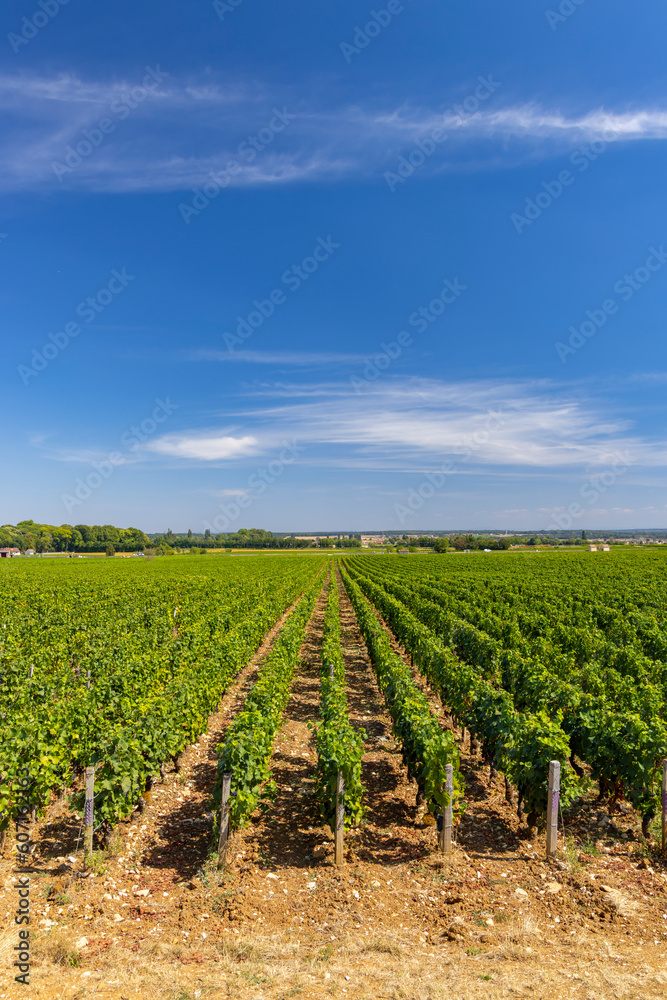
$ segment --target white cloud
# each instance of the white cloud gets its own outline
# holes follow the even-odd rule
[[[459,473],[497,476],[505,474],[552,474],[575,467],[590,475],[606,471],[619,459],[624,467],[667,465],[667,444],[634,435],[629,420],[613,418],[598,404],[581,402],[581,392],[571,393],[568,388],[543,381],[514,381],[484,380],[455,383],[420,378],[387,380],[369,387],[366,393],[358,396],[342,383],[320,383],[315,386],[263,386],[260,393],[277,397],[245,411],[242,416],[248,437],[230,438],[214,427],[160,439],[150,446],[153,452],[178,458],[211,461],[275,452],[287,438],[298,441],[306,450],[299,463],[343,469],[411,471],[426,470],[444,462],[454,464]],[[241,413],[224,413],[225,423],[239,422]]]
[[[204,183],[212,172],[223,170],[247,135],[267,125],[277,106],[296,116],[250,164],[246,162],[231,183],[242,186],[278,184],[352,176],[371,176],[395,166],[397,156],[411,147],[416,138],[439,126],[448,135],[423,172],[503,167],[564,150],[602,135],[616,142],[667,139],[667,110],[660,108],[614,109],[596,108],[576,114],[529,104],[502,105],[502,89],[492,99],[496,102],[461,120],[451,112],[408,107],[322,107],[288,90],[269,91],[260,82],[221,84],[205,72],[200,79],[183,79],[169,75],[122,121],[112,110],[144,77],[143,71],[136,78],[122,81],[87,81],[68,74],[55,77],[5,73],[0,78],[0,112],[3,122],[3,145],[0,151],[0,190],[19,190],[45,186],[61,187],[51,167],[54,160],[62,161],[67,146],[82,140],[81,129],[94,127],[101,117],[111,116],[116,129],[64,181],[64,185],[101,191],[182,191]]]
[[[151,442],[146,446],[147,450],[164,455],[182,459],[193,459],[207,461],[215,461],[232,459],[252,454],[258,445],[257,437],[247,435],[240,438],[216,435],[215,432],[206,434],[197,434],[196,432],[185,435],[168,435]]]

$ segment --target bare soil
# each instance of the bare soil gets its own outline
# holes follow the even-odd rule
[[[547,865],[542,837],[530,840],[505,798],[503,778],[490,779],[488,767],[459,740],[468,806],[451,860],[438,855],[435,828],[423,825],[414,783],[408,780],[348,597],[340,591],[350,718],[367,733],[363,772],[368,813],[362,826],[346,835],[345,865],[335,868],[331,830],[322,826],[313,793],[316,758],[311,725],[317,723],[320,652],[325,594],[320,599],[308,627],[284,723],[276,739],[271,767],[279,790],[274,801],[264,803],[230,843],[225,871],[220,874],[209,860],[212,820],[208,802],[215,778],[215,749],[272,644],[276,629],[230,689],[201,739],[184,754],[180,775],[172,772],[154,790],[146,812],[119,826],[117,846],[95,855],[96,874],[82,871],[78,824],[60,801],[36,830],[31,885],[32,985],[15,986],[10,969],[19,929],[14,925],[16,857],[8,844],[1,866],[0,912],[4,914],[0,997],[166,998],[232,997],[459,998],[552,997],[556,1000],[667,997],[667,868],[657,852],[639,841],[635,814],[611,821],[591,796],[565,823],[570,847]],[[425,687],[443,726],[451,726],[449,715]]]

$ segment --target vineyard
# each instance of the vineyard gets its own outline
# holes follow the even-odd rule
[[[545,560],[536,566],[512,557],[483,566],[476,560],[454,574],[450,562],[393,562],[389,564],[366,557],[351,560],[349,571],[367,598],[382,613],[423,674],[463,726],[480,739],[483,758],[517,787],[519,816],[527,809],[529,826],[546,810],[548,761],[555,759],[565,764],[560,803],[567,806],[593,778],[598,784],[601,798],[614,805],[626,800],[641,812],[644,836],[661,807],[662,760],[667,756],[667,727],[664,720],[667,643],[664,594],[664,562],[661,554],[651,562],[644,560],[645,573],[628,582],[627,569],[637,562],[631,559],[593,573],[581,560]]]
[[[69,788],[87,765],[97,765],[95,811],[105,833],[130,813],[164,768],[201,734],[225,690],[282,614],[312,583],[321,560],[292,559],[288,575],[275,562],[259,575],[228,561],[221,572],[184,573],[158,562],[157,573],[149,563],[142,575],[134,566],[98,564],[70,572],[64,566],[31,566],[3,581],[0,710],[4,723],[1,745],[0,829],[5,830],[16,815],[18,803],[14,789],[26,773],[29,786],[27,806],[42,811],[54,793]],[[73,804],[82,806],[80,794]]]
[[[601,560],[586,553],[505,553],[410,557],[310,554],[145,561],[35,562],[0,565],[0,819],[5,875],[27,860],[19,832],[28,816],[31,878],[51,889],[36,906],[34,922],[44,958],[41,975],[48,994],[50,943],[57,929],[85,929],[75,963],[97,971],[102,992],[105,947],[137,955],[166,934],[165,954],[187,971],[189,962],[227,961],[240,996],[248,990],[226,942],[249,925],[302,940],[334,941],[347,925],[363,940],[399,941],[395,948],[457,948],[475,963],[510,947],[500,921],[528,912],[561,935],[596,929],[601,921],[644,945],[632,929],[626,865],[647,900],[667,893],[660,848],[667,672],[665,557],[661,551],[626,551]],[[544,844],[550,761],[561,763],[558,854],[547,862]],[[598,859],[604,867],[606,896],[579,873]],[[443,855],[439,833],[447,821],[454,826],[454,853]],[[658,912],[654,944],[663,946],[667,931]],[[343,856],[333,849],[339,823]],[[553,897],[537,890],[550,877]],[[642,996],[661,996],[645,981]],[[87,830],[95,848],[83,852]]]

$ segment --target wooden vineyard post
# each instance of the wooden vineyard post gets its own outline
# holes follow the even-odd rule
[[[662,847],[663,855],[667,850],[667,760],[663,760],[662,789],[661,803],[662,811]]]
[[[329,676],[332,681],[334,677],[334,667],[332,663],[329,668]]]
[[[94,766],[85,767],[85,795],[84,818],[84,854],[92,853],[93,845],[94,813],[94,788],[95,770]]]
[[[336,806],[335,815],[335,864],[339,866],[343,864],[344,813],[344,801],[345,783],[343,777],[342,771],[338,771],[337,778]]]
[[[548,860],[556,853],[557,847],[558,822],[561,764],[557,761],[551,761],[549,767],[549,784],[547,810],[547,831],[546,854]]]
[[[222,868],[224,864],[229,832],[229,802],[232,774],[231,772],[223,772],[222,777],[221,808],[220,817],[220,833],[218,845],[218,867]]]
[[[440,851],[446,855],[450,855],[452,848],[453,805],[453,766],[450,764],[446,764],[446,775],[445,790],[448,796],[448,803],[445,807],[443,815],[442,829],[439,832],[439,845]]]

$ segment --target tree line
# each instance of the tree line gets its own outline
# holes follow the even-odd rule
[[[201,549],[238,548],[261,549],[354,548],[361,548],[360,535],[348,538],[321,537],[316,541],[305,538],[298,538],[294,535],[278,534],[259,528],[243,529],[232,533],[213,533],[208,529],[203,533],[193,533],[191,529],[186,533],[175,533],[170,529],[163,533],[149,534],[150,544],[156,546],[168,546],[173,549]]]
[[[292,549],[323,548],[360,548],[360,536],[345,539],[323,538],[314,541],[289,535],[277,535],[264,529],[254,528],[226,534],[213,534],[208,530],[197,535],[190,530],[186,533],[175,533],[170,529],[165,532],[149,535],[135,527],[121,528],[110,525],[65,524],[58,526],[38,523],[32,520],[24,520],[15,525],[5,525],[0,528],[0,548],[17,548],[23,553],[30,550],[40,553],[105,553],[109,555],[126,552],[153,551],[159,555],[167,555],[179,550],[199,550],[227,548]]]
[[[16,547],[23,553],[30,550],[40,553],[106,552],[110,550],[121,552],[142,551],[151,544],[147,535],[138,528],[120,528],[110,525],[89,525],[79,524],[74,526],[67,524],[57,526],[37,523],[32,520],[24,520],[14,526],[6,525],[0,528],[0,547]]]

